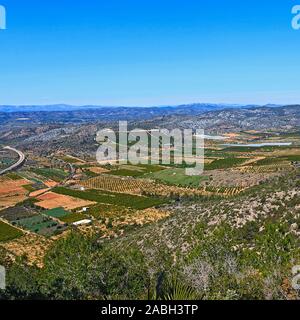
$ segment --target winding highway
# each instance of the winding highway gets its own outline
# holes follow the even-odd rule
[[[2,175],[17,168],[24,163],[25,159],[25,155],[20,151],[14,148],[7,146],[3,148],[3,149],[12,151],[18,154],[19,158],[18,161],[9,167],[1,171],[0,170],[0,175]]]

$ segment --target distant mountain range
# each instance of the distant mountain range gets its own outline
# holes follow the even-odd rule
[[[86,108],[77,110],[70,107],[63,111],[48,111],[36,111],[0,112],[0,143],[7,145],[18,143],[22,150],[36,148],[36,150],[52,150],[63,146],[77,152],[84,150],[92,151],[95,145],[94,137],[99,128],[110,128],[117,129],[119,120],[128,120],[128,129],[139,128],[148,129],[165,128],[170,130],[175,128],[186,129],[204,129],[206,134],[221,135],[225,133],[252,130],[282,132],[300,131],[300,105],[286,106],[237,106],[202,104],[194,104],[171,107],[134,108],[122,107],[100,107]]]
[[[288,106],[281,106],[277,107],[271,106],[257,107],[227,108],[220,110],[213,110],[199,114],[187,115],[189,114],[181,115],[176,114],[165,117],[157,118],[147,122],[147,126],[152,127],[164,127],[169,129],[176,128],[188,128],[195,129],[200,128],[212,133],[237,132],[241,130],[288,130],[300,127],[300,105],[292,105]]]
[[[4,106],[0,107],[0,125],[6,125],[10,128],[14,128],[34,125],[38,126],[45,125],[54,125],[58,128],[60,127],[65,128],[66,125],[87,124],[98,124],[106,125],[120,121],[129,121],[131,126],[136,127],[150,128],[151,129],[158,127],[171,129],[174,128],[201,128],[211,132],[217,133],[255,129],[261,130],[274,129],[279,129],[283,130],[300,127],[300,105],[290,106],[266,105],[267,106],[245,105],[207,104],[200,103],[175,106],[147,107],[120,107],[86,106],[57,105],[43,106]]]
[[[179,119],[183,117],[192,117],[199,116],[208,112],[214,112],[224,110],[239,110],[248,109],[260,106],[250,105],[207,104],[203,103],[190,104],[174,106],[141,107],[107,106],[95,106],[91,105],[81,106],[74,106],[62,104],[39,106],[14,106],[4,105],[0,106],[0,122],[1,124],[18,122],[25,120],[34,123],[81,123],[101,121],[101,122],[120,121],[142,121],[155,119],[163,117],[175,117]],[[280,107],[276,105],[270,105],[267,107]]]
[[[15,112],[63,112],[86,111],[88,110],[108,112],[128,111],[126,112],[134,111],[156,113],[164,113],[166,112],[183,114],[198,112],[204,112],[224,109],[227,108],[243,108],[258,107],[258,105],[250,105],[228,104],[220,104],[198,103],[192,104],[186,104],[174,106],[164,106],[142,107],[132,106],[134,107],[116,106],[105,106],[89,105],[77,106],[64,104],[46,105],[22,105],[18,106],[14,105],[0,105],[0,112],[10,113]],[[266,105],[272,107],[277,107],[280,105]]]

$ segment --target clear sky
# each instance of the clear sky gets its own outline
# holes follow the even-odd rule
[[[0,30],[0,104],[51,104],[55,103],[117,105],[161,105],[197,102],[232,103],[300,103],[300,32],[291,28],[292,5],[300,4],[300,0],[100,0],[0,0],[7,10],[7,30]]]

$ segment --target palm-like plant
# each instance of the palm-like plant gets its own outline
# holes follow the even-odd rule
[[[200,300],[203,298],[202,297],[196,290],[180,281],[176,276],[171,276],[171,278],[169,278],[162,282],[161,279],[157,280],[161,282],[160,284],[158,283],[156,290],[154,294],[151,299],[154,300],[167,300],[171,301],[192,300]],[[159,287],[162,286],[162,288]]]

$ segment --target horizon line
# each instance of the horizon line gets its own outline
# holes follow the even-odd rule
[[[70,107],[105,108],[153,108],[174,107],[200,105],[231,106],[257,106],[261,107],[268,106],[283,106],[300,105],[300,103],[260,103],[240,103],[218,102],[219,103],[213,102],[190,102],[186,103],[173,104],[139,105],[128,105],[116,104],[112,105],[106,104],[80,104],[62,103],[32,104],[0,104],[0,108],[7,107],[46,107],[48,106],[57,107],[61,106]]]

